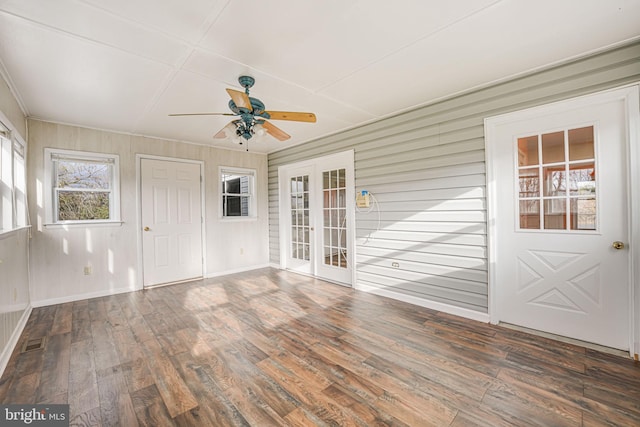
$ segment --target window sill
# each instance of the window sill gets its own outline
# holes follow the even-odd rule
[[[45,228],[64,228],[71,227],[75,228],[80,227],[99,227],[120,226],[125,222],[121,221],[67,221],[69,222],[51,223],[44,224]]]
[[[0,230],[0,240],[7,238],[17,233],[22,230],[30,229],[31,228],[30,224],[29,226],[23,226],[8,230]]]
[[[242,222],[253,221],[257,221],[257,216],[243,217],[237,216],[239,217],[219,217],[220,221],[225,222]]]

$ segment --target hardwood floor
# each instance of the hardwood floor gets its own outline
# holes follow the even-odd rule
[[[266,269],[219,278],[35,309],[0,382],[0,403],[69,403],[73,425],[167,426],[174,425],[215,426],[327,425],[340,426],[557,426],[640,425],[640,365],[631,360],[497,326],[472,321],[274,269]],[[46,348],[19,354],[24,340],[47,336]]]

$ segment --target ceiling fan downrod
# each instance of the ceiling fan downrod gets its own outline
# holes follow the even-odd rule
[[[245,88],[245,92],[248,96],[249,92],[249,89],[254,85],[255,81],[254,77],[248,76],[240,76],[238,79],[239,84],[243,87]]]

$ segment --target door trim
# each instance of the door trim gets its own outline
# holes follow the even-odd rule
[[[496,221],[497,205],[497,196],[494,182],[498,174],[493,158],[496,149],[495,138],[496,129],[499,125],[561,112],[568,109],[622,100],[625,104],[627,130],[626,149],[628,161],[627,166],[627,199],[629,203],[628,209],[629,273],[630,281],[628,289],[629,301],[629,353],[637,359],[640,352],[640,251],[638,247],[640,243],[640,181],[640,146],[640,93],[638,83],[615,89],[605,91],[560,101],[549,104],[486,118],[484,120],[485,144],[487,216],[488,228],[487,234],[488,242],[488,309],[491,324],[496,324],[500,321],[496,298],[497,289],[495,265],[498,261],[495,243],[497,239],[497,225]]]
[[[207,277],[206,264],[206,241],[205,200],[205,173],[204,161],[169,157],[146,154],[136,154],[135,159],[136,181],[136,217],[137,231],[136,235],[137,243],[137,269],[135,290],[139,290],[144,289],[144,279],[143,275],[144,271],[143,255],[142,206],[142,188],[141,165],[142,160],[156,160],[195,164],[200,165],[200,171],[201,183],[200,188],[202,225],[201,230],[202,260],[202,267],[203,277]]]
[[[288,205],[289,201],[287,197],[288,182],[284,179],[287,172],[292,169],[306,167],[315,167],[319,162],[346,161],[349,165],[350,173],[346,184],[347,196],[346,204],[347,214],[347,229],[352,230],[351,237],[347,242],[347,249],[350,256],[347,261],[351,263],[351,282],[346,286],[355,287],[356,282],[355,223],[355,184],[354,150],[345,151],[298,162],[284,165],[278,167],[278,184],[279,216],[278,220],[279,228],[279,251],[280,257],[279,268],[287,270],[287,246],[288,242],[287,225]],[[316,266],[312,265],[312,276],[317,277],[317,270]],[[317,224],[314,225],[318,229]],[[338,283],[344,285],[344,283]]]

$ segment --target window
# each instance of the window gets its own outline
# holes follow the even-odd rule
[[[518,150],[519,202],[519,228],[530,230],[566,230],[593,231],[597,229],[597,211],[595,145],[594,126],[581,127],[525,137],[517,139]]]
[[[6,127],[0,123],[0,232],[8,231],[28,225],[28,217],[26,201],[25,152],[25,147],[23,143],[12,135]]]
[[[222,217],[255,217],[255,202],[254,189],[255,171],[242,169],[220,168],[220,176],[222,200]]]
[[[101,222],[115,222],[120,221],[118,175],[118,155],[78,152],[62,150],[45,149],[45,160],[46,186],[48,190],[48,223],[78,223]]]

